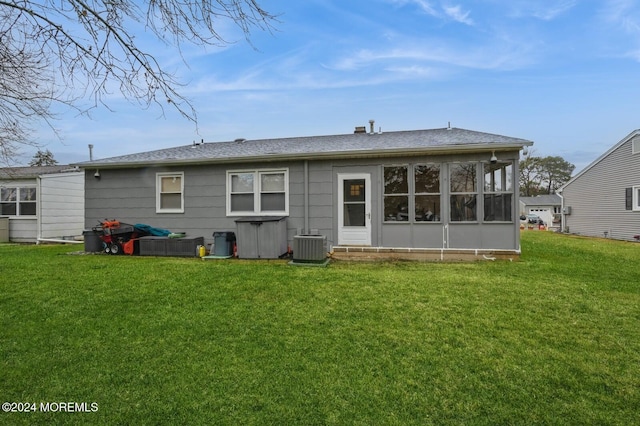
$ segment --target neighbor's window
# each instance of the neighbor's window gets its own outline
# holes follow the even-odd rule
[[[14,187],[12,188],[0,188],[0,215],[11,216],[36,216],[36,187]]]
[[[636,211],[640,211],[640,186],[637,186],[633,187],[633,210]]]
[[[512,221],[513,179],[513,164],[509,162],[500,162],[496,163],[484,163],[484,221]]]
[[[159,173],[156,175],[157,179],[156,184],[157,193],[156,198],[156,211],[159,213],[184,213],[184,173],[180,172],[181,173]]]
[[[429,164],[427,165],[417,165],[414,167],[415,217],[415,221],[441,221],[440,182],[440,165],[436,164]]]
[[[254,170],[256,171],[227,172],[227,215],[259,215],[288,214],[288,170]]]
[[[449,165],[450,191],[450,213],[451,221],[477,221],[477,163],[471,162],[453,163]]]
[[[409,191],[408,170],[408,166],[390,166],[384,168],[384,221],[388,222],[399,221],[409,221]]]

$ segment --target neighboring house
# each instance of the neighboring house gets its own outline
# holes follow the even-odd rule
[[[561,217],[561,210],[562,198],[556,194],[552,194],[548,195],[540,195],[532,197],[520,197],[520,212],[521,216],[532,215],[536,215],[545,223],[547,227],[551,229],[560,227]]]
[[[628,135],[574,177],[560,189],[563,200],[563,231],[575,234],[610,238],[633,241],[635,236],[640,234],[640,130],[635,130]]]
[[[204,143],[85,162],[77,164],[85,170],[85,226],[90,227],[106,217],[128,223],[144,223],[212,241],[212,232],[235,231],[238,218],[255,217],[257,221],[266,217],[284,220],[288,246],[296,234],[317,234],[326,236],[329,250],[336,257],[391,257],[451,259],[464,257],[483,258],[491,254],[513,257],[519,255],[518,180],[519,150],[534,143],[527,140],[455,128],[375,133],[371,123],[371,132],[359,126],[353,134],[256,140],[238,139],[232,142]]]
[[[15,242],[37,242],[41,241],[71,239],[82,236],[84,223],[84,174],[82,170],[64,165],[50,166],[0,168],[0,216],[9,218],[9,240]]]

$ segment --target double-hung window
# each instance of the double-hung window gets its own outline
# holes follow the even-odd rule
[[[452,222],[469,221],[477,221],[477,163],[473,162],[464,162],[460,163],[451,163],[449,166],[450,192],[450,218]]]
[[[627,199],[626,203],[627,207],[627,210],[640,211],[640,186],[635,186],[627,189]]]
[[[183,171],[178,173],[156,173],[156,213],[184,213],[184,175]]]
[[[0,188],[0,215],[11,216],[36,216],[36,187],[14,187]]]
[[[513,164],[510,162],[499,162],[495,163],[485,163],[484,166],[484,221],[512,221],[513,179]]]
[[[273,170],[227,171],[227,215],[231,216],[244,215],[288,215],[289,206],[288,179],[288,169]]]

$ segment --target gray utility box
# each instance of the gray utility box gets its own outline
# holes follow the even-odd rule
[[[287,242],[287,236],[286,217],[277,217],[262,216],[258,217],[244,217],[236,220],[236,234],[237,254],[238,258],[244,258],[249,259],[253,258],[276,259],[287,253],[288,249]]]
[[[0,242],[9,242],[9,218],[7,217],[0,217]]]

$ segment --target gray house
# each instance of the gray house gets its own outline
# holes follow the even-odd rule
[[[640,234],[640,130],[634,130],[575,176],[560,189],[563,200],[563,230],[575,234],[610,238],[633,241],[635,236]]]
[[[284,237],[290,248],[296,235],[314,234],[326,236],[327,249],[336,258],[381,258],[454,259],[516,257],[520,251],[517,184],[519,151],[533,143],[527,140],[455,128],[375,133],[371,123],[371,132],[358,126],[353,134],[256,140],[238,139],[230,142],[202,143],[80,163],[86,178],[85,226],[89,227],[106,218],[115,218],[128,223],[143,223],[203,238],[210,245],[214,232],[229,232],[246,223],[283,222]],[[238,247],[251,242],[237,240]]]
[[[0,215],[8,225],[8,240],[16,242],[32,242],[70,240],[82,237],[84,222],[84,174],[82,170],[65,165],[54,166],[0,168]]]

